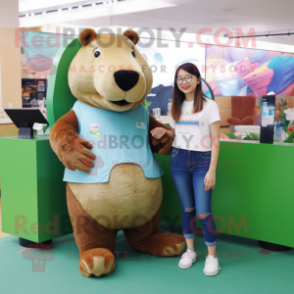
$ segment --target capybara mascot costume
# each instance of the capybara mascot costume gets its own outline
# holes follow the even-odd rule
[[[63,180],[66,182],[67,204],[76,242],[80,252],[79,269],[84,276],[98,276],[110,274],[116,265],[114,255],[117,231],[123,230],[128,244],[135,249],[156,256],[179,255],[185,246],[185,241],[182,235],[159,231],[160,215],[162,200],[162,184],[161,180],[162,170],[153,153],[170,154],[173,139],[166,134],[159,140],[152,137],[150,131],[156,127],[169,128],[156,120],[145,108],[144,102],[152,86],[152,74],[147,63],[135,46],[139,39],[137,33],[129,30],[122,35],[114,34],[97,34],[93,29],[86,29],[78,36],[82,46],[72,61],[68,73],[68,82],[72,93],[77,99],[72,109],[55,123],[50,132],[50,145],[66,168]]]

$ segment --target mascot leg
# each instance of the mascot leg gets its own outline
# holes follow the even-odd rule
[[[99,276],[106,275],[112,272],[115,267],[115,259],[113,253],[115,249],[115,243],[117,230],[108,229],[101,225],[94,219],[87,214],[77,199],[67,183],[66,187],[67,193],[67,204],[76,242],[80,252],[80,259],[79,268],[82,274],[86,276],[92,276],[90,275]]]
[[[161,206],[158,211],[150,221],[138,227],[124,230],[125,235],[128,243],[131,247],[135,249],[155,256],[167,256],[180,255],[185,246],[185,238],[181,235],[175,234],[167,232],[160,232],[158,229],[160,222],[160,216]]]

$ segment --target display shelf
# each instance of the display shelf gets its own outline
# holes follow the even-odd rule
[[[5,119],[0,119],[0,124],[7,124],[12,123],[11,119],[9,118],[3,118]]]

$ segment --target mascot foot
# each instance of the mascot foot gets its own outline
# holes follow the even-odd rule
[[[183,250],[185,246],[185,238],[181,235],[175,234],[167,232],[158,232],[151,235],[145,236],[142,238],[138,238],[137,232],[128,231],[126,233],[126,238],[130,246],[135,249],[158,257],[167,256],[180,255]]]
[[[80,272],[84,275],[89,277],[89,276],[93,275],[98,277],[104,275],[110,274],[113,270],[115,267],[115,258],[111,251],[107,249],[101,248],[97,248],[89,250],[80,253],[80,261],[79,266]]]
[[[185,238],[181,235],[171,233],[167,232],[158,232],[150,237],[149,242],[149,248],[148,250],[150,254],[157,256],[172,256],[177,255],[179,256],[183,250],[185,246]]]

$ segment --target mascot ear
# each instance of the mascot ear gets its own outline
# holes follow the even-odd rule
[[[86,29],[84,30],[80,33],[79,38],[80,43],[84,46],[88,45],[92,40],[96,38],[97,34],[96,33],[93,29]]]
[[[123,35],[127,37],[129,39],[136,45],[139,40],[139,36],[138,35],[135,31],[131,30],[128,30],[124,32]]]

